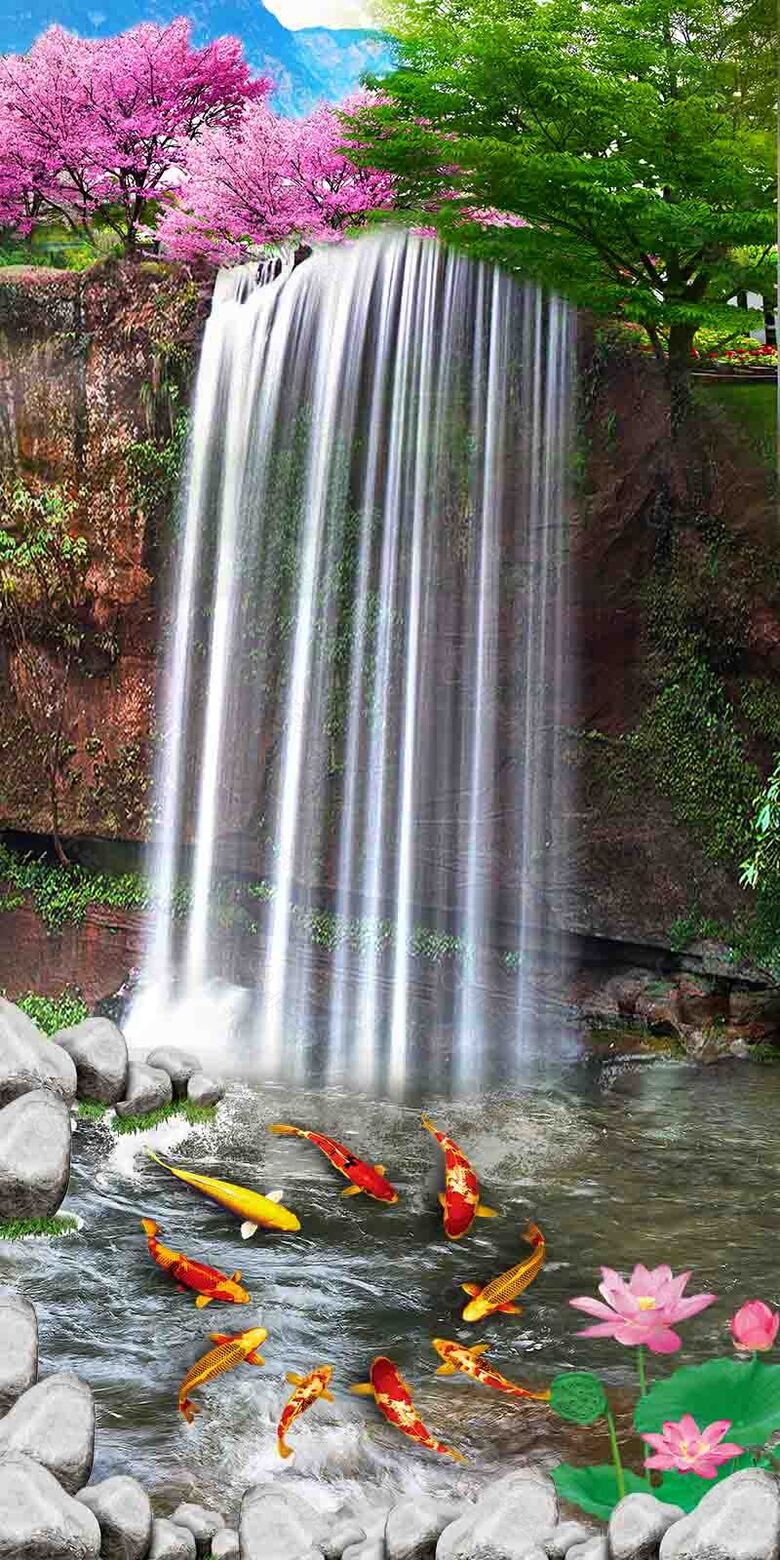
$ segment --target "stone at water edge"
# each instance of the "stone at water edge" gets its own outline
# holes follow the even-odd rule
[[[626,1496],[616,1506],[611,1515],[608,1528],[608,1541],[611,1560],[648,1560],[657,1553],[662,1537],[669,1528],[683,1517],[684,1513],[680,1507],[663,1502],[651,1493],[637,1492]]]
[[[1,1289],[0,1294],[0,1414],[4,1414],[21,1395],[36,1383],[38,1371],[38,1328],[35,1308],[25,1297],[11,1289]]]
[[[326,1560],[340,1560],[346,1550],[363,1542],[367,1536],[365,1529],[359,1523],[347,1518],[336,1520],[336,1524],[330,1531],[326,1539],[322,1540],[321,1548]]]
[[[149,1498],[142,1486],[132,1477],[118,1475],[80,1490],[75,1498],[96,1515],[102,1535],[101,1560],[146,1560],[152,1533],[152,1510]]]
[[[46,1035],[22,1009],[0,997],[0,1107],[32,1091],[46,1088],[69,1105],[75,1100],[77,1088],[76,1068],[70,1057]]]
[[[19,1560],[24,1555],[33,1560],[98,1560],[101,1546],[100,1528],[94,1515],[64,1491],[51,1473],[27,1456],[16,1452],[0,1457],[0,1560]]]
[[[181,1527],[166,1519],[153,1519],[151,1544],[146,1560],[196,1560],[197,1552],[194,1536],[189,1530]]]
[[[563,1560],[570,1550],[577,1546],[585,1545],[592,1538],[598,1535],[595,1530],[573,1520],[569,1520],[558,1524],[552,1533],[549,1539],[545,1540],[543,1547],[550,1560]]]
[[[56,1213],[66,1194],[70,1173],[72,1128],[70,1113],[63,1101],[50,1092],[41,1089],[27,1093],[13,1100],[0,1111],[0,1219],[33,1218],[49,1218]]]
[[[226,1525],[224,1516],[219,1512],[196,1503],[185,1502],[180,1504],[172,1514],[170,1520],[174,1524],[184,1528],[191,1532],[195,1540],[197,1556],[199,1560],[208,1555],[211,1541],[215,1534]]]
[[[190,1077],[187,1087],[187,1097],[190,1102],[198,1106],[205,1107],[217,1105],[224,1096],[224,1086],[204,1073],[199,1071]]]
[[[45,1379],[29,1389],[0,1421],[0,1456],[7,1452],[21,1452],[50,1471],[69,1494],[73,1495],[85,1485],[91,1473],[94,1455],[95,1423],[94,1401],[90,1388],[72,1373],[59,1373]]]
[[[609,1560],[608,1542],[606,1536],[601,1534],[594,1534],[585,1542],[575,1545],[567,1551],[566,1560]]]
[[[526,1560],[530,1553],[537,1554],[558,1524],[559,1511],[557,1494],[551,1479],[540,1471],[522,1468],[490,1484],[481,1492],[474,1506],[444,1529],[437,1543],[435,1560],[470,1560],[477,1552],[482,1560]]]
[[[425,1496],[416,1499],[412,1498],[395,1503],[388,1514],[385,1530],[385,1541],[387,1560],[433,1560],[438,1539],[445,1528],[457,1519],[452,1511],[447,1511]]]
[[[172,1083],[169,1074],[161,1069],[153,1069],[145,1064],[131,1061],[129,1064],[125,1097],[116,1104],[116,1113],[121,1117],[147,1114],[172,1102],[173,1094]]]
[[[305,1499],[283,1485],[266,1483],[252,1487],[244,1495],[240,1511],[239,1532],[241,1560],[318,1560],[322,1560],[323,1548],[328,1536],[328,1522]]]
[[[344,1549],[342,1560],[385,1560],[386,1553],[383,1538],[372,1538]]]
[[[57,1031],[51,1038],[71,1057],[76,1069],[78,1099],[90,1102],[114,1105],[125,1096],[129,1062],[126,1042],[119,1028],[106,1017],[90,1017],[76,1025]]]
[[[734,1473],[706,1492],[694,1511],[671,1526],[661,1539],[660,1560],[776,1560],[780,1539],[780,1489],[776,1479],[762,1469],[745,1469]]]
[[[150,1051],[145,1059],[147,1066],[165,1071],[171,1079],[174,1097],[180,1099],[186,1096],[188,1083],[191,1076],[201,1071],[200,1059],[174,1046],[161,1046]]]
[[[240,1552],[238,1533],[232,1529],[223,1528],[215,1536],[212,1541],[211,1552],[212,1560],[239,1560]]]

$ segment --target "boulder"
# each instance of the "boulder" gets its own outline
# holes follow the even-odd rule
[[[74,1026],[57,1031],[52,1038],[71,1057],[76,1069],[78,1098],[86,1101],[114,1105],[125,1096],[128,1070],[128,1054],[125,1039],[118,1027],[106,1017],[91,1017]]]
[[[453,1520],[452,1513],[437,1506],[433,1500],[422,1496],[401,1501],[394,1505],[388,1514],[385,1531],[385,1540],[387,1560],[433,1560],[439,1536]]]
[[[196,1503],[181,1503],[170,1517],[171,1523],[188,1530],[194,1537],[198,1560],[208,1555],[211,1541],[215,1534],[225,1527],[225,1519],[220,1512]]]
[[[436,1560],[517,1560],[538,1554],[557,1526],[559,1513],[557,1495],[551,1479],[540,1471],[522,1468],[488,1485],[471,1508],[444,1529],[436,1545]]]
[[[77,1081],[76,1068],[70,1057],[43,1032],[20,1008],[0,996],[0,1107],[29,1092],[45,1088],[61,1098],[68,1105],[76,1098]]]
[[[326,1560],[340,1560],[346,1550],[363,1542],[367,1536],[365,1529],[354,1520],[348,1517],[340,1517],[321,1544],[321,1548]]]
[[[117,1103],[116,1108],[117,1114],[121,1117],[146,1114],[170,1103],[173,1097],[172,1083],[169,1074],[161,1069],[154,1069],[143,1063],[129,1062],[126,1087],[124,1098]]]
[[[0,1458],[0,1560],[62,1560],[96,1560],[100,1554],[101,1540],[100,1528],[94,1516],[61,1488],[54,1476],[38,1463],[21,1453],[11,1453]]]
[[[24,1296],[11,1289],[2,1289],[0,1293],[0,1414],[5,1413],[20,1396],[36,1383],[38,1370],[38,1331],[36,1310]]]
[[[102,1537],[101,1560],[146,1560],[152,1533],[152,1509],[148,1495],[136,1480],[128,1476],[118,1475],[81,1490],[76,1498],[94,1514],[98,1521]]]
[[[190,1102],[201,1107],[217,1105],[224,1096],[224,1086],[204,1073],[199,1071],[191,1076],[187,1085],[187,1097]]]
[[[743,1469],[731,1475],[707,1491],[694,1511],[669,1527],[661,1540],[660,1560],[775,1560],[780,1542],[780,1491],[776,1479],[762,1469]]]
[[[265,1483],[250,1488],[244,1495],[241,1507],[239,1529],[241,1560],[315,1560],[323,1555],[328,1535],[328,1523],[306,1500],[284,1485]]]
[[[45,1090],[38,1089],[15,1098],[0,1111],[0,1218],[47,1218],[56,1213],[67,1191],[70,1172],[72,1130],[69,1110],[60,1098]]]
[[[223,1528],[213,1538],[211,1548],[211,1555],[214,1560],[239,1560],[240,1553],[238,1533],[234,1529]]]
[[[154,1069],[160,1069],[166,1072],[171,1079],[174,1097],[178,1099],[185,1097],[189,1080],[193,1074],[200,1072],[201,1064],[198,1058],[174,1046],[161,1046],[152,1050],[146,1057],[146,1065]]]
[[[196,1560],[196,1546],[193,1534],[187,1529],[181,1527],[166,1519],[153,1519],[152,1528],[151,1543],[146,1560]]]
[[[366,1539],[359,1543],[348,1547],[343,1553],[342,1560],[385,1560],[385,1548],[383,1539],[379,1537]]]
[[[638,1492],[624,1497],[613,1510],[609,1521],[608,1534],[609,1552],[612,1560],[648,1560],[657,1553],[662,1538],[669,1527],[684,1515],[681,1508],[662,1501],[650,1493]]]
[[[94,1401],[90,1388],[73,1373],[59,1373],[46,1378],[23,1394],[0,1422],[0,1456],[10,1452],[22,1453],[49,1470],[70,1495],[83,1488],[91,1473],[94,1453],[95,1421]]]
[[[563,1560],[569,1550],[587,1543],[595,1535],[594,1530],[574,1520],[569,1520],[558,1524],[543,1546],[550,1560]]]
[[[568,1550],[566,1560],[609,1560],[609,1554],[607,1538],[602,1534],[594,1534],[586,1541],[576,1545]]]

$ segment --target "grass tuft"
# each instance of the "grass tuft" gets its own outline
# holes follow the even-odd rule
[[[121,1135],[147,1131],[169,1120],[183,1118],[192,1125],[203,1125],[214,1121],[217,1106],[197,1106],[187,1099],[166,1105],[145,1114],[121,1118],[117,1115],[111,1124],[112,1129]]]
[[[78,1221],[74,1216],[67,1214],[58,1214],[49,1218],[12,1219],[0,1222],[0,1241],[18,1241],[32,1236],[57,1238],[79,1229]]]

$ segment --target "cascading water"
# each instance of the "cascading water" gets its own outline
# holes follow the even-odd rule
[[[387,233],[316,255],[274,279],[242,271],[221,276],[204,340],[196,394],[166,678],[152,936],[130,1030],[147,1037],[149,1016],[187,1028],[205,993],[256,984],[243,1016],[255,1036],[240,1058],[245,1070],[402,1093],[410,1077],[428,1076],[461,1091],[516,1070],[532,1045],[536,1015],[533,968],[555,956],[565,860],[565,796],[558,741],[564,721],[565,489],[571,361],[570,323],[563,305],[421,237]],[[244,909],[236,911],[236,880],[244,880]]]

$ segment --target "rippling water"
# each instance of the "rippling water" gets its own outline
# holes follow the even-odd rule
[[[632,1361],[617,1346],[573,1337],[581,1320],[566,1305],[573,1295],[593,1292],[601,1262],[626,1270],[637,1260],[694,1269],[692,1288],[718,1291],[723,1302],[685,1325],[686,1357],[699,1358],[726,1341],[726,1322],[735,1304],[753,1295],[776,1301],[775,1208],[780,1151],[775,1126],[780,1087],[778,1070],[734,1064],[702,1071],[670,1062],[565,1068],[554,1081],[469,1103],[425,1100],[435,1120],[460,1142],[480,1171],[484,1198],[502,1211],[501,1220],[478,1222],[458,1245],[444,1240],[437,1201],[442,1157],[412,1107],[369,1101],[352,1093],[235,1086],[211,1129],[160,1128],[153,1138],[184,1165],[266,1189],[279,1186],[304,1226],[299,1234],[241,1240],[237,1221],[144,1159],[139,1137],[109,1138],[105,1130],[78,1124],[68,1209],[84,1220],[80,1234],[58,1241],[0,1245],[0,1282],[18,1284],[39,1308],[42,1372],[72,1368],[92,1384],[99,1405],[96,1476],[131,1470],[164,1502],[197,1492],[233,1512],[247,1483],[272,1473],[295,1483],[322,1506],[386,1504],[400,1492],[468,1493],[491,1471],[534,1456],[593,1452],[543,1406],[506,1401],[462,1378],[436,1379],[432,1335],[491,1343],[491,1358],[508,1376],[538,1387],[566,1363],[605,1368],[615,1390],[630,1384]],[[465,1469],[415,1449],[381,1420],[372,1403],[346,1394],[378,1352],[387,1352],[403,1367],[427,1424],[470,1457]],[[520,1317],[498,1316],[479,1329],[461,1323],[461,1281],[486,1280],[519,1258],[521,1230],[533,1216],[548,1234],[549,1260]],[[142,1214],[156,1217],[166,1242],[226,1271],[241,1267],[254,1306],[201,1311],[151,1263],[139,1223]],[[235,1331],[253,1324],[258,1310],[268,1331],[265,1370],[242,1367],[198,1395],[204,1411],[191,1428],[176,1413],[177,1384],[215,1329]],[[403,1195],[395,1208],[340,1195],[344,1182],[311,1144],[272,1137],[266,1127],[277,1119],[319,1128],[385,1165]],[[288,1392],[283,1373],[333,1362],[337,1401],[315,1406],[292,1432],[297,1457],[282,1468],[272,1432]]]

